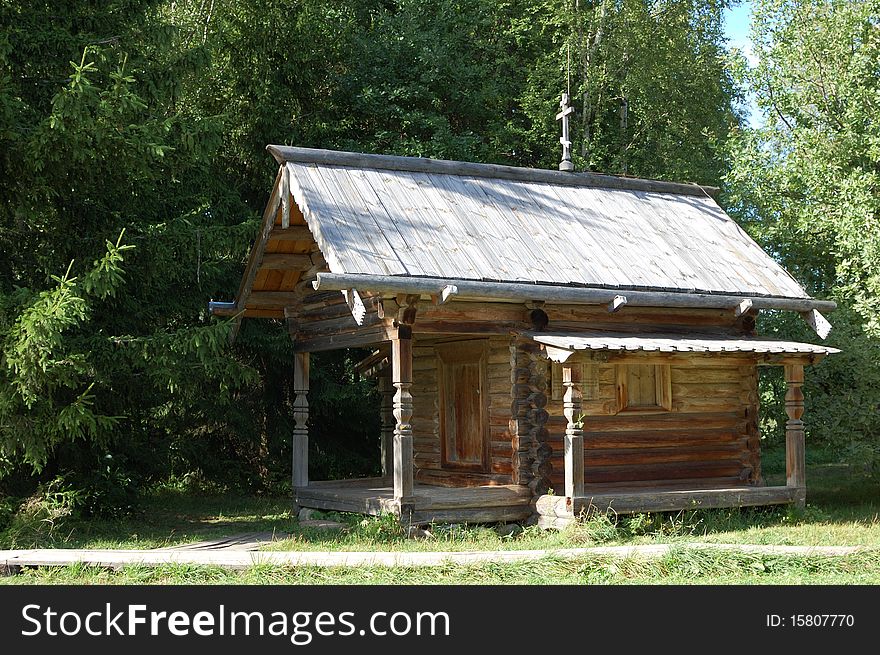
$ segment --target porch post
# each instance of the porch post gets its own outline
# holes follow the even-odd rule
[[[394,466],[393,444],[394,440],[395,418],[393,412],[393,406],[395,390],[389,377],[379,377],[379,389],[381,396],[380,414],[381,420],[380,445],[381,451],[381,469],[383,478],[392,478]]]
[[[563,398],[563,412],[568,422],[565,432],[564,442],[565,496],[569,498],[584,497],[584,456],[582,414],[581,365],[569,363],[563,364],[562,375],[562,380],[565,390]]]
[[[413,438],[411,420],[413,412],[413,401],[410,391],[412,380],[412,328],[405,325],[399,325],[397,335],[392,341],[392,367],[393,385],[396,390],[393,400],[393,414],[396,421],[393,436],[393,488],[395,500],[400,508],[401,519],[406,512],[405,505],[412,505],[413,487]]]
[[[799,507],[805,507],[806,486],[805,475],[805,441],[804,424],[801,419],[804,413],[804,396],[801,388],[804,381],[804,366],[800,364],[785,364],[785,377],[787,385],[787,392],[785,398],[785,408],[789,419],[786,424],[786,462],[787,486],[798,490],[795,505]]]
[[[294,358],[294,404],[293,415],[295,426],[293,431],[292,448],[292,483],[294,488],[308,486],[308,417],[309,363],[309,353],[295,353]]]

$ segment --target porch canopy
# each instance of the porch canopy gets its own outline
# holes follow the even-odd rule
[[[767,356],[784,355],[801,356],[811,364],[827,355],[840,351],[831,347],[806,343],[759,338],[737,338],[726,335],[712,334],[644,334],[616,333],[601,331],[580,331],[572,334],[534,333],[529,335],[535,341],[545,346],[550,359],[557,362],[565,362],[576,351],[636,351],[666,353],[710,353],[753,354]]]

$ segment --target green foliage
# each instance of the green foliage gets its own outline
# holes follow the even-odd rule
[[[96,410],[94,388],[96,381],[87,346],[90,339],[68,339],[70,332],[82,327],[89,319],[91,301],[113,296],[123,280],[121,266],[124,251],[131,247],[121,245],[122,234],[116,243],[107,242],[106,254],[79,278],[71,276],[72,262],[63,276],[51,276],[55,286],[38,293],[20,288],[8,296],[0,294],[0,456],[0,466],[8,470],[19,460],[39,470],[44,466],[50,453],[60,442],[82,439],[106,442],[109,431],[116,426],[118,418]]]
[[[740,131],[731,142],[733,166],[727,178],[730,205],[740,222],[814,294],[836,299],[841,307],[831,317],[834,328],[827,343],[843,350],[810,371],[806,381],[808,439],[828,443],[875,467],[880,460],[876,436],[880,427],[880,233],[880,124],[877,120],[880,73],[880,33],[877,29],[880,1],[844,2],[829,0],[761,0],[753,4],[753,40],[758,64],[751,69],[741,59],[738,74],[753,92],[764,119],[760,128]],[[764,331],[795,339],[814,338],[793,315],[778,315],[764,321]],[[767,407],[778,438],[785,418],[779,403]],[[777,399],[782,385],[776,380]]]

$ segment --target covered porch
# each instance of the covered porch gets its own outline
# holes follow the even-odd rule
[[[566,424],[563,440],[564,472],[564,492],[560,495],[543,495],[535,499],[539,525],[548,528],[559,528],[590,512],[638,513],[708,508],[757,506],[788,504],[804,507],[806,497],[804,411],[804,367],[817,362],[836,349],[811,344],[744,337],[735,338],[716,334],[659,334],[593,333],[587,331],[577,334],[531,334],[532,338],[545,346],[549,358],[561,365],[564,393],[562,406]],[[786,485],[765,487],[760,475],[748,478],[671,479],[652,484],[612,483],[597,484],[585,476],[585,467],[591,466],[596,444],[585,443],[585,435],[596,440],[596,433],[588,433],[584,426],[592,420],[590,395],[596,387],[594,362],[665,362],[674,366],[676,362],[704,358],[717,362],[746,356],[754,366],[783,366],[787,390],[785,397],[786,421]],[[752,383],[743,385],[754,408],[746,407],[746,415],[753,415],[753,422],[745,437],[733,434],[731,444],[761,438],[757,431],[757,379]],[[647,410],[648,414],[674,416],[678,405],[658,391],[658,406]],[[627,397],[618,376],[616,411],[623,409]],[[634,435],[626,446],[650,445]],[[697,421],[709,415],[692,414]],[[714,447],[724,453],[727,445]],[[677,443],[683,447],[687,440],[679,439]],[[673,387],[666,379],[670,394]],[[657,461],[668,455],[664,451]]]

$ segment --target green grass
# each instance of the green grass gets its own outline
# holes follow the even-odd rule
[[[681,546],[665,557],[654,559],[618,559],[589,557],[573,561],[546,559],[537,562],[430,568],[335,568],[259,566],[239,572],[210,567],[127,568],[119,572],[79,567],[35,569],[1,580],[6,583],[394,583],[629,584],[662,583],[739,584],[880,584],[880,483],[857,468],[814,457],[808,465],[808,506],[802,512],[788,507],[689,511],[629,516],[598,515],[560,532],[546,532],[530,526],[513,537],[502,537],[490,526],[432,526],[430,539],[407,539],[391,517],[369,518],[340,514],[326,514],[346,525],[341,532],[326,532],[299,526],[284,498],[248,498],[217,496],[191,496],[166,490],[146,497],[140,514],[118,519],[85,520],[37,506],[21,512],[0,535],[0,548],[56,547],[61,548],[151,548],[171,546],[247,532],[274,532],[280,539],[266,549],[308,551],[437,551],[546,549],[604,545],[667,543]],[[745,555],[739,553],[686,549],[687,542],[805,545],[857,545],[869,547],[866,552],[837,558]],[[768,453],[764,467],[770,484],[784,483],[772,453]]]
[[[11,584],[406,584],[413,585],[446,584],[468,585],[475,584],[703,584],[721,585],[740,584],[814,585],[823,584],[880,584],[880,550],[835,558],[756,555],[682,548],[658,559],[589,557],[566,561],[552,558],[512,564],[450,565],[421,568],[362,567],[358,568],[312,567],[289,567],[269,565],[257,565],[243,571],[230,571],[219,567],[170,565],[153,568],[130,566],[118,572],[78,565],[58,568],[28,569],[18,575],[0,578],[0,583]]]

